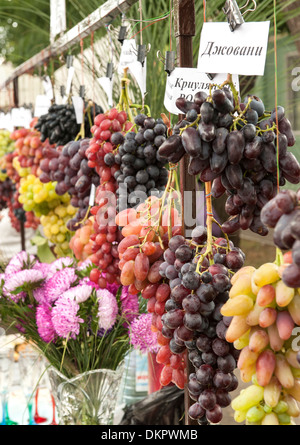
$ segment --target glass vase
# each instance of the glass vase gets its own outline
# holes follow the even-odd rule
[[[119,388],[124,367],[120,366],[116,371],[107,369],[102,369],[87,371],[72,378],[68,379],[53,367],[49,368],[48,373],[52,392],[55,400],[59,425],[109,425],[113,424],[114,415]]]

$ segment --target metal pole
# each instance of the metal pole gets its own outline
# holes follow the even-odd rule
[[[192,40],[195,33],[195,4],[194,0],[174,0],[174,24],[176,40],[177,50],[178,66],[183,67],[193,67],[193,49]],[[189,192],[192,193],[192,215],[195,220],[196,214],[196,181],[195,177],[188,174],[188,157],[186,154],[180,162],[180,189],[182,201],[182,220],[185,236],[187,233],[187,229],[191,230],[191,227],[186,227],[184,220],[185,198],[185,192]],[[184,399],[185,411],[185,425],[197,425],[197,422],[190,419],[188,415],[188,411],[191,404],[193,403],[190,398],[187,387],[186,386]],[[187,371],[187,375],[194,371],[187,357],[186,356]]]

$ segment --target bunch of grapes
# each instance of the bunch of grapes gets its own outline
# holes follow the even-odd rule
[[[116,218],[116,224],[122,228],[121,233],[124,237],[118,246],[121,274],[120,279],[122,285],[130,286],[130,292],[134,293],[134,289],[141,291],[149,284],[154,284],[161,280],[159,269],[162,262],[163,251],[167,248],[169,236],[169,228],[173,234],[182,228],[176,224],[179,218],[177,209],[172,208],[171,215],[171,223],[169,226],[169,210],[163,206],[162,200],[156,197],[150,197],[136,208],[126,209],[119,213]],[[161,218],[158,217],[161,212]]]
[[[221,315],[232,318],[225,336],[227,341],[233,343],[236,348],[240,350],[238,365],[242,381],[254,383],[232,401],[232,407],[235,411],[235,418],[237,422],[246,422],[252,424],[274,425],[291,423],[291,417],[297,417],[300,412],[296,401],[300,401],[300,358],[293,342],[295,338],[294,329],[300,325],[299,309],[300,299],[297,289],[288,287],[284,282],[281,275],[282,271],[280,264],[272,263],[266,263],[257,268],[251,266],[243,267],[231,279],[232,286],[229,292],[229,300],[221,307]]]
[[[222,316],[220,309],[229,298],[230,276],[244,265],[244,254],[240,249],[233,246],[232,242],[222,238],[213,239],[213,246],[208,250],[207,237],[207,228],[198,225],[193,231],[191,240],[187,240],[181,235],[172,236],[164,253],[164,259],[159,268],[160,275],[169,282],[170,290],[170,296],[165,302],[165,312],[162,316],[162,335],[170,339],[169,346],[171,353],[181,355],[188,351],[188,358],[196,371],[189,374],[188,388],[190,396],[194,402],[189,409],[189,416],[202,424],[209,423],[219,423],[222,418],[222,408],[227,407],[231,401],[229,393],[237,388],[237,379],[233,373],[238,357],[238,351],[224,339],[229,323],[228,318]],[[170,372],[171,363],[166,362],[166,372]],[[158,354],[158,360],[163,360],[160,355],[161,349]],[[168,384],[168,378],[161,383]]]
[[[44,184],[41,182],[39,178],[33,175],[28,175],[27,177],[21,178],[20,183],[18,190],[19,192],[19,197],[18,199],[21,205],[22,204],[25,211],[33,211],[37,217],[41,217],[43,215],[47,215],[51,210],[55,208],[62,203],[68,204],[70,200],[70,196],[66,193],[60,197],[55,191],[56,183],[51,182]]]
[[[39,176],[40,172],[39,166],[43,156],[43,148],[50,146],[48,140],[41,142],[40,136],[39,132],[31,128],[32,129],[24,129],[20,135],[20,130],[16,130],[11,134],[11,138],[15,141],[15,154],[21,168],[28,169],[30,173],[36,176]]]
[[[4,181],[0,181],[0,211],[6,208],[8,203],[12,198],[15,187],[13,183],[10,178],[6,177]]]
[[[94,217],[89,217],[85,222],[83,226],[76,230],[73,236],[70,241],[70,248],[78,261],[84,261],[91,258],[91,256],[93,253],[93,242],[91,238],[94,232]]]
[[[50,242],[54,244],[54,253],[59,257],[63,257],[71,253],[70,244],[69,245],[70,239],[73,233],[68,230],[67,225],[68,220],[73,217],[76,212],[76,210],[69,202],[70,199],[68,195],[65,195],[65,202],[60,203],[46,214],[42,215],[40,219],[41,224],[43,228],[44,235]]]
[[[271,200],[263,207],[261,214],[261,218],[264,224],[269,227],[274,229],[273,236],[274,243],[280,250],[287,251],[291,250],[288,262],[282,273],[282,279],[285,284],[292,288],[296,288],[300,287],[300,202],[300,189],[297,193],[291,190],[282,190]]]
[[[93,244],[93,253],[91,257],[92,262],[98,267],[101,272],[99,279],[99,285],[104,288],[107,283],[119,282],[120,271],[118,265],[119,256],[118,258],[117,244],[121,241],[122,237],[121,233],[115,222],[116,212],[116,197],[117,183],[114,176],[119,167],[116,163],[110,166],[106,165],[104,159],[106,154],[114,152],[118,147],[113,143],[112,138],[115,133],[126,133],[132,128],[133,124],[127,120],[127,115],[125,111],[118,111],[115,107],[104,113],[95,116],[94,125],[91,130],[93,137],[90,141],[89,146],[85,152],[88,160],[88,167],[96,171],[100,178],[100,182],[97,188],[96,193],[95,205],[91,209],[91,213],[94,217],[94,232],[91,237]]]
[[[6,154],[14,151],[15,147],[14,148],[14,143],[10,136],[11,134],[9,130],[1,129],[0,130],[0,158],[1,158],[6,155]]]
[[[89,139],[85,138],[77,141],[71,141],[61,149],[61,147],[54,151],[51,151],[50,156],[42,160],[41,165],[42,174],[40,175],[40,179],[43,183],[52,182],[57,182],[55,189],[56,193],[60,196],[68,192],[71,197],[71,202],[72,206],[78,209],[76,215],[68,221],[67,226],[70,231],[76,231],[80,226],[80,222],[89,216],[89,201],[92,183],[97,187],[100,181],[98,175],[93,168],[88,166],[88,160],[86,156],[86,151],[89,146]]]
[[[31,211],[25,211],[22,205],[19,201],[18,184],[12,183],[11,187],[12,191],[9,197],[6,202],[7,202],[8,213],[11,223],[12,227],[19,233],[21,229],[21,222],[23,222],[25,228],[31,228],[35,230],[37,229],[40,223],[39,218]]]
[[[296,144],[289,120],[285,116],[284,108],[280,107],[270,113],[266,113],[264,103],[256,96],[247,96],[241,104],[232,85],[217,88],[208,95],[203,92],[198,92],[195,96],[194,102],[189,102],[182,98],[177,99],[176,103],[178,108],[185,114],[185,118],[175,125],[173,134],[160,146],[158,152],[161,157],[173,163],[177,162],[187,153],[190,159],[188,169],[190,175],[199,175],[200,181],[205,182],[212,181],[212,197],[217,198],[226,193],[227,197],[225,209],[229,217],[222,226],[223,232],[229,234],[240,229],[244,230],[248,229],[263,236],[268,234],[268,229],[262,222],[260,216],[262,207],[276,195],[277,171],[277,149],[279,153],[279,179],[280,185],[284,185],[286,181],[297,184],[300,179],[300,166],[296,157],[286,149]],[[276,124],[278,119],[278,129]]]
[[[48,113],[40,117],[35,125],[35,129],[39,130],[41,134],[41,141],[44,142],[47,138],[50,144],[55,144],[58,146],[62,146],[75,139],[79,132],[81,125],[77,123],[74,106],[71,104],[64,104],[60,105],[54,104],[48,109]],[[84,124],[85,135],[90,138],[94,115],[101,113],[102,111],[101,107],[96,104],[86,102],[85,107]]]
[[[5,155],[4,161],[5,165],[6,174],[14,183],[18,183],[20,180],[20,175],[17,169],[19,166],[16,153],[12,152]],[[26,169],[26,175],[28,171]],[[24,174],[25,176],[25,172],[23,172]]]
[[[158,156],[158,149],[166,139],[167,135],[167,128],[162,119],[155,119],[140,113],[134,120],[136,127],[139,127],[137,132],[129,132],[124,135],[120,133],[113,134],[111,140],[115,145],[119,146],[117,153],[107,153],[104,158],[105,164],[109,166],[116,164],[120,165],[120,170],[116,171],[114,176],[118,184],[117,195],[118,193],[117,206],[118,212],[128,207],[133,207],[143,200],[147,197],[153,195],[159,196],[165,189],[168,179],[168,171],[164,167],[165,162]]]

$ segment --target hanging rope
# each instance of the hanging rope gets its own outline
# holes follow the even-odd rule
[[[277,27],[276,0],[273,1],[274,10],[273,14],[274,18],[274,53],[275,75],[275,108],[276,112],[277,142],[276,158],[277,160],[277,192],[281,191],[280,190],[280,180],[279,159],[279,140],[278,135],[279,137],[278,120],[278,109],[277,111],[278,103],[278,68],[277,47]]]
[[[93,110],[93,117],[95,120],[95,61],[94,42],[94,31],[92,31],[91,36],[91,41],[92,59],[92,92]]]

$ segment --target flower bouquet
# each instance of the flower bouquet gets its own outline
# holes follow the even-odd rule
[[[2,326],[19,332],[44,355],[50,367],[50,378],[59,389],[57,396],[58,401],[69,400],[63,417],[67,418],[63,423],[85,423],[100,424],[106,417],[98,411],[111,411],[110,407],[103,408],[103,402],[115,403],[118,386],[122,372],[120,368],[125,356],[131,348],[145,349],[155,349],[157,340],[145,313],[145,300],[140,300],[138,295],[130,295],[127,287],[109,283],[106,289],[101,289],[93,282],[89,280],[90,271],[94,266],[88,261],[79,264],[71,257],[60,258],[49,264],[39,262],[35,257],[23,251],[12,258],[0,276],[0,313]],[[112,380],[108,383],[98,376],[100,371],[105,372]],[[74,415],[74,407],[70,408],[71,400],[77,401],[76,415]],[[84,387],[77,385],[84,375]],[[51,371],[55,377],[51,379]],[[115,386],[115,392],[110,392]],[[90,391],[87,384],[92,387]]]

